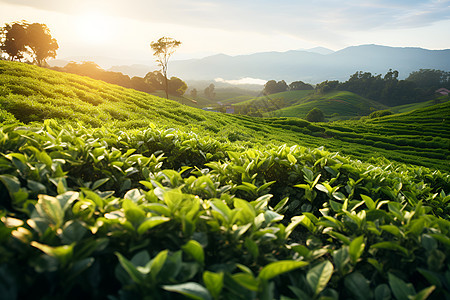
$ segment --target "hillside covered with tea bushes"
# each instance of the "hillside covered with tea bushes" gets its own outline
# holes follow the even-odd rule
[[[360,162],[320,149],[312,149],[299,146],[268,146],[263,150],[249,149],[180,131],[152,128],[127,132],[103,128],[89,129],[80,126],[60,125],[53,121],[47,121],[39,127],[3,126],[0,139],[1,232],[0,292],[12,298],[37,297],[102,299],[107,295],[113,299],[151,298],[156,299],[176,298],[178,294],[197,299],[295,299],[299,298],[356,299],[406,299],[409,295],[421,299],[443,299],[449,296],[449,187],[449,174],[420,167],[382,163],[372,164]]]
[[[223,142],[229,141],[255,147],[263,146],[268,142],[292,145],[299,144],[311,147],[323,146],[327,149],[364,160],[369,160],[374,156],[387,158],[391,160],[425,166],[450,171],[450,165],[441,163],[450,159],[450,119],[450,102],[435,105],[409,112],[371,120],[366,120],[324,123],[312,123],[296,118],[254,118],[246,116],[222,114],[208,112],[140,92],[81,76],[59,72],[15,62],[0,61],[0,121],[12,122],[16,120],[26,123],[51,118],[74,123],[81,122],[86,125],[95,127],[104,126],[122,129],[147,128],[149,122],[163,128],[176,128],[199,133],[213,137]]]
[[[53,72],[27,65],[0,62],[1,93],[0,162],[0,294],[7,299],[391,299],[445,299],[450,297],[450,176],[448,172],[447,120],[436,118],[450,109],[446,104],[404,114],[359,122],[344,122],[312,124],[295,118],[254,118],[204,112],[169,101],[74,75]],[[112,118],[112,107],[120,114],[129,113],[123,120]],[[117,101],[104,100],[115,90]],[[98,94],[97,106],[89,101]],[[389,152],[395,160],[381,156]],[[30,114],[20,111],[22,104]],[[409,159],[416,164],[402,164]],[[133,103],[141,103],[133,111]]]

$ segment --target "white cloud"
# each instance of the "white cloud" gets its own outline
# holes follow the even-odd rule
[[[266,80],[258,79],[254,78],[246,77],[236,80],[226,80],[222,78],[216,78],[215,81],[218,82],[226,83],[234,85],[250,84],[259,85],[263,85],[268,81]]]

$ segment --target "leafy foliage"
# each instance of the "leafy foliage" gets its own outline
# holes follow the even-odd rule
[[[267,145],[259,151],[172,129],[119,130],[112,128],[89,128],[48,120],[40,125],[30,126],[4,125],[0,133],[0,200],[0,259],[1,294],[20,299],[31,294],[36,298],[60,298],[119,299],[142,298],[165,299],[180,296],[196,299],[294,299],[298,298],[321,299],[355,298],[380,299],[392,295],[398,299],[406,297],[444,299],[450,295],[449,229],[450,174],[437,171],[380,161],[375,165],[361,162],[320,149]]]
[[[56,57],[56,51],[59,47],[56,40],[51,37],[48,27],[44,24],[36,23],[30,24],[25,21],[15,22],[6,25],[1,29],[0,46],[0,50],[4,51],[12,59],[17,59],[20,61],[27,54],[31,54],[33,61],[40,66],[45,64],[46,59]]]
[[[324,115],[322,111],[318,108],[312,108],[314,109],[310,110],[306,116],[306,120],[310,122],[323,122],[324,120]]]

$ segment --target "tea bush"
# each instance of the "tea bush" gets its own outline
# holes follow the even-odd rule
[[[145,130],[121,130],[110,127],[90,128],[48,120],[35,126],[3,125],[0,131],[0,295],[10,299],[42,298],[53,299],[135,299],[139,298],[160,299],[174,298],[213,299],[442,299],[450,297],[450,219],[450,174],[440,171],[394,163],[382,158],[365,163],[319,148],[266,144],[258,150],[183,131],[152,126]]]

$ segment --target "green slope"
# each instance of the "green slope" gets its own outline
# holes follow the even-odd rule
[[[368,115],[375,110],[387,109],[388,107],[375,101],[364,98],[354,93],[343,91],[335,91],[323,95],[311,94],[303,98],[295,104],[266,114],[269,116],[276,117],[296,117],[305,118],[308,112],[312,109],[316,107],[322,110],[327,117],[332,120],[341,119],[347,119],[360,116]]]
[[[424,108],[435,105],[439,103],[444,103],[450,100],[450,96],[441,96],[434,100],[431,100],[423,102],[408,104],[393,107],[389,108],[389,110],[395,113],[403,113],[422,108]]]
[[[77,75],[58,72],[20,63],[0,61],[0,120],[12,121],[13,117],[22,122],[27,123],[52,118],[74,123],[79,122],[91,126],[106,126],[123,130],[135,128],[148,128],[151,124],[160,128],[175,128],[213,137],[222,142],[230,141],[253,147],[263,147],[269,143],[294,145],[298,144],[313,147],[325,146],[327,149],[365,160],[380,156],[393,160],[432,167],[444,170],[450,170],[450,166],[445,163],[449,158],[449,137],[445,133],[450,131],[448,120],[450,102],[421,110],[407,117],[395,115],[381,120],[390,120],[382,124],[380,120],[338,122],[322,124],[313,124],[297,118],[254,118],[246,116],[222,114],[207,112],[172,101]],[[441,135],[436,135],[440,129]],[[372,128],[370,133],[367,128]]]
[[[448,279],[450,271],[450,175],[448,171],[450,102],[401,114],[368,120],[312,124],[298,118],[256,118],[209,113],[145,94],[77,76],[58,73],[27,65],[0,61],[0,140],[0,294],[2,299],[220,299],[228,300],[285,299],[448,299],[450,294]],[[398,163],[374,155],[434,167],[438,170]],[[322,145],[341,154],[313,147]],[[15,122],[15,117],[25,122],[36,121],[25,125]]]
[[[253,98],[237,103],[237,105],[248,105],[258,107],[264,107],[268,105],[268,104],[272,104],[276,103],[276,105],[285,106],[290,106],[298,102],[303,98],[308,95],[314,91],[308,90],[303,91],[289,91]]]

